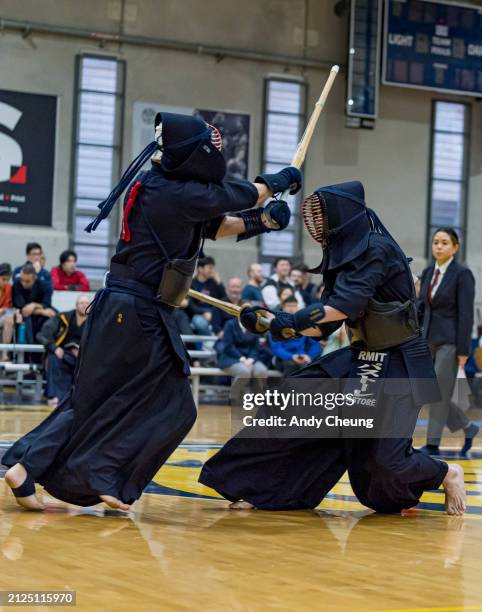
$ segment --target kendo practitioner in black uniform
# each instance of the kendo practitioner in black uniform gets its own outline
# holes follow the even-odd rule
[[[415,291],[407,258],[373,211],[365,206],[363,184],[355,181],[319,189],[303,203],[305,225],[323,247],[323,260],[317,271],[322,271],[325,287],[320,301],[294,314],[277,313],[268,325],[274,339],[284,339],[288,333],[325,338],[345,322],[350,331],[352,345],[320,358],[294,374],[294,378],[347,379],[345,383],[361,381],[361,376],[376,363],[379,378],[369,380],[384,419],[392,429],[389,437],[369,438],[288,438],[284,437],[252,438],[245,430],[233,438],[204,465],[199,480],[233,502],[232,508],[258,508],[268,510],[286,510],[315,508],[347,470],[353,490],[361,503],[378,512],[397,513],[416,505],[424,491],[437,489],[442,483],[445,489],[447,513],[461,515],[466,508],[462,468],[429,457],[412,448],[412,438],[421,405],[432,401],[439,393],[428,345],[421,336],[416,314]],[[254,306],[243,311],[240,318],[244,326],[255,333],[265,332],[259,316],[267,316],[266,310]],[[398,435],[397,423],[403,425],[403,434]]]
[[[31,509],[43,509],[34,492],[34,482],[40,483],[56,498],[82,507],[105,501],[111,507],[125,510],[137,499],[155,474],[187,434],[196,419],[196,409],[190,389],[188,358],[172,314],[187,294],[203,240],[238,235],[238,240],[286,227],[290,216],[288,205],[275,199],[265,207],[252,208],[272,194],[290,190],[293,194],[302,187],[299,169],[290,166],[277,173],[259,176],[254,183],[246,181],[223,181],[226,169],[219,132],[198,118],[164,112],[155,118],[156,137],[130,165],[118,185],[100,205],[101,213],[85,230],[92,231],[109,213],[124,190],[130,185],[125,197],[122,233],[112,260],[105,288],[97,293],[91,306],[80,349],[79,361],[72,392],[47,419],[17,442],[4,456],[3,463],[11,468],[6,474],[6,480],[20,504]],[[138,172],[150,157],[153,165],[149,171]]]

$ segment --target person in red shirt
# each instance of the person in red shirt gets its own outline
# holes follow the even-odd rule
[[[8,344],[12,342],[14,323],[14,316],[15,310],[12,303],[12,284],[10,283],[12,272],[10,264],[6,263],[0,263],[0,328],[2,331],[2,341],[4,344]],[[8,352],[3,351],[1,355],[2,361],[8,361],[9,359]]]
[[[63,291],[90,291],[90,287],[89,282],[85,274],[76,269],[77,261],[77,254],[72,250],[65,250],[60,255],[60,265],[51,269],[51,276],[54,290]]]

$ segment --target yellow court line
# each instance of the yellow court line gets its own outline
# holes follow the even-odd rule
[[[318,510],[367,510],[367,508],[357,501],[351,500],[345,500],[326,498],[315,508]]]
[[[448,607],[437,607],[411,608],[395,609],[375,610],[370,611],[372,612],[464,612],[469,611],[482,612],[482,603],[477,605],[462,606]]]
[[[419,502],[425,503],[423,502],[429,503],[442,504],[443,506],[444,501],[444,497],[443,493],[424,492]],[[467,504],[469,507],[473,507],[482,508],[482,498],[478,495],[471,495],[467,497]]]

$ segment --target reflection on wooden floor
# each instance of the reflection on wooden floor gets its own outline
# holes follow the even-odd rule
[[[220,407],[202,407],[197,425],[186,442],[175,452],[128,516],[105,512],[101,506],[80,510],[66,506],[36,515],[18,510],[4,482],[0,480],[0,590],[77,590],[77,608],[84,610],[205,610],[214,611],[317,610],[329,612],[422,612],[482,611],[482,452],[476,448],[473,459],[464,461],[469,499],[469,512],[464,519],[444,515],[442,492],[425,493],[420,506],[402,517],[374,515],[357,502],[345,476],[315,512],[232,512],[216,493],[196,482],[201,465],[229,435],[229,413]],[[5,447],[48,414],[45,408],[0,407],[0,441]],[[461,441],[448,442],[456,449]]]

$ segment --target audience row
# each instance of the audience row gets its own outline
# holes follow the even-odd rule
[[[41,245],[32,242],[27,244],[25,263],[12,271],[9,263],[0,264],[0,326],[3,344],[10,344],[15,335],[16,342],[43,343],[47,352],[47,378],[46,395],[54,406],[71,383],[80,340],[81,329],[87,317],[88,297],[80,293],[74,310],[61,313],[52,308],[52,291],[90,291],[89,282],[85,275],[76,269],[77,255],[73,250],[61,252],[59,264],[49,272],[45,269],[45,259]],[[317,358],[321,352],[325,354],[349,344],[344,325],[324,343],[310,337],[294,338],[280,342],[274,341],[269,334],[263,338],[246,331],[236,318],[202,301],[188,297],[174,315],[181,334],[214,337],[207,345],[215,346],[218,366],[234,378],[266,377],[269,369],[276,368],[286,376]],[[323,284],[316,286],[311,280],[307,265],[292,266],[289,258],[279,257],[274,262],[272,275],[266,278],[261,263],[253,263],[248,266],[246,283],[238,276],[229,279],[223,284],[212,257],[204,257],[198,260],[197,272],[192,282],[192,288],[199,292],[237,305],[251,304],[291,313],[319,300],[323,289]],[[467,290],[468,308],[473,308],[473,296],[469,299],[471,291]],[[5,350],[1,356],[1,361],[8,361],[9,355]],[[428,292],[435,293],[431,284]],[[467,333],[470,340],[470,328]]]
[[[26,262],[12,270],[10,263],[0,263],[0,328],[2,332],[2,342],[7,344],[12,342],[15,329],[18,331],[22,342],[35,342],[37,334],[46,320],[56,316],[56,312],[51,303],[53,291],[90,291],[90,286],[87,277],[80,271],[76,269],[77,261],[77,254],[71,250],[66,250],[61,253],[58,266],[52,268],[50,273],[45,267],[45,257],[41,245],[35,242],[29,242],[26,247]],[[2,361],[8,360],[8,354],[4,351],[2,355]]]
[[[249,266],[247,272],[248,281],[245,285],[240,277],[230,278],[224,287],[215,265],[215,261],[211,256],[199,259],[196,275],[192,282],[192,288],[200,293],[238,305],[244,302],[265,306],[271,309],[281,309],[282,303],[289,297],[295,297],[299,309],[319,299],[323,286],[315,286],[311,281],[308,267],[304,265],[292,267],[290,260],[282,257],[276,259],[273,265],[274,273],[266,279],[261,264],[255,262]],[[204,302],[189,298],[184,301],[181,308],[175,314],[177,323],[182,334],[221,335],[225,324],[231,317],[222,311]]]

